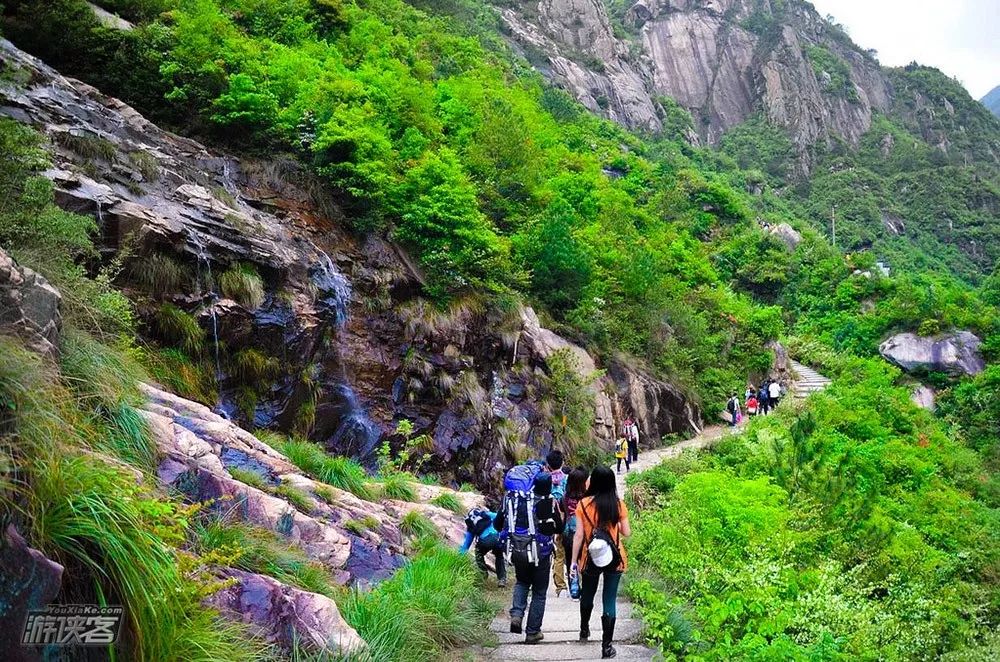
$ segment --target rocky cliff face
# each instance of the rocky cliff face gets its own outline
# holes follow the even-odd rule
[[[624,15],[624,31],[616,36],[601,0],[544,0],[499,10],[514,44],[526,51],[544,73],[590,108],[634,128],[659,130],[658,95],[670,96],[692,113],[699,136],[714,144],[726,130],[760,111],[775,124],[786,127],[800,149],[833,134],[855,144],[870,126],[873,113],[889,108],[891,88],[879,65],[815,12],[811,5],[797,0],[638,0]]]
[[[545,387],[548,357],[559,348],[578,355],[580,372],[594,399],[594,438],[609,448],[623,416],[633,414],[638,403],[653,412],[646,438],[695,429],[700,423],[700,410],[675,389],[645,375],[631,381],[626,399],[614,394],[607,377],[593,378],[600,365],[587,351],[544,328],[530,309],[507,309],[475,296],[442,309],[421,298],[421,275],[404,252],[381,238],[351,234],[338,207],[293,159],[239,159],[213,152],[196,142],[159,129],[129,107],[80,82],[65,77],[1,40],[0,54],[7,66],[23,73],[0,84],[0,113],[36,127],[51,139],[54,163],[49,172],[60,206],[97,218],[105,259],[125,255],[128,260],[116,283],[133,296],[151,339],[170,345],[161,320],[165,309],[189,313],[205,334],[204,358],[214,371],[219,400],[203,402],[220,415],[250,428],[300,429],[333,451],[371,461],[381,440],[403,441],[393,435],[398,420],[407,419],[435,442],[429,468],[455,480],[490,485],[512,461],[547,451],[553,445],[553,416]],[[258,301],[227,299],[219,275],[247,264],[260,274],[264,291]],[[241,361],[251,350],[266,369],[251,370]],[[588,37],[611,45],[609,35]]]

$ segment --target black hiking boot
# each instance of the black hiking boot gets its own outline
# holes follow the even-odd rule
[[[536,644],[541,642],[544,638],[543,632],[539,632],[535,633],[526,635],[524,643],[527,644]]]
[[[613,641],[616,618],[612,617],[602,616],[602,659],[608,659],[616,657],[617,653],[611,642]]]
[[[581,619],[579,639],[582,643],[588,641],[591,634],[589,624],[592,611],[592,607],[586,610],[581,604]]]
[[[513,617],[512,615],[510,622],[510,632],[513,633],[518,634],[522,633],[522,617]]]

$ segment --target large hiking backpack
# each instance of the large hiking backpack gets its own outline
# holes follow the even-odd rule
[[[541,470],[541,465],[532,463],[516,466],[509,470],[504,479],[505,498],[502,505],[506,521],[504,534],[506,541],[506,554],[508,561],[513,563],[519,561],[537,565],[541,559],[549,555],[552,549],[552,537],[540,532],[536,508],[540,500],[533,492],[534,479]],[[551,495],[542,499],[552,499]]]

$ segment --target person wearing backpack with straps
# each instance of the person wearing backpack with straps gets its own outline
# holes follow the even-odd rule
[[[507,559],[514,566],[515,583],[510,614],[510,632],[522,633],[524,616],[527,610],[527,622],[524,628],[526,644],[537,644],[545,638],[541,631],[550,576],[554,535],[563,529],[563,519],[558,504],[552,497],[552,475],[540,470],[540,466],[530,464],[515,467],[508,472],[504,479],[505,497],[494,523],[506,545]]]
[[[465,554],[475,543],[475,563],[485,579],[489,572],[486,562],[487,554],[493,553],[494,563],[494,568],[497,578],[497,587],[502,588],[506,587],[506,572],[504,554],[504,548],[501,542],[499,533],[493,525],[497,514],[481,506],[470,510],[465,517],[466,531],[465,539],[459,549],[460,553]]]
[[[592,472],[587,493],[576,508],[577,527],[573,545],[572,558],[576,560],[570,573],[581,577],[580,624],[580,641],[588,641],[590,636],[589,624],[599,581],[603,574],[601,659],[613,658],[618,654],[612,644],[615,629],[617,592],[622,574],[627,570],[627,557],[621,540],[631,534],[627,507],[617,494],[615,474],[608,466],[598,466]]]

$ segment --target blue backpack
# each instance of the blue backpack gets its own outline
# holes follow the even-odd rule
[[[502,505],[506,519],[504,534],[506,539],[508,562],[522,561],[535,565],[552,553],[552,536],[538,532],[539,523],[536,513],[537,504],[543,499],[553,499],[549,496],[540,498],[535,495],[533,489],[535,477],[540,473],[542,468],[540,463],[531,463],[514,467],[507,472],[504,480],[505,497]]]

